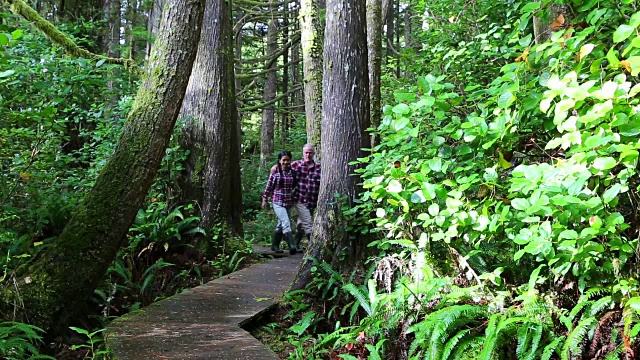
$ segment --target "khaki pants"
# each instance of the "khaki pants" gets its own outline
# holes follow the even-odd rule
[[[296,203],[296,208],[298,216],[297,221],[298,228],[302,228],[305,234],[311,234],[312,230],[312,225],[313,227],[312,220],[311,211],[307,208],[306,204]]]

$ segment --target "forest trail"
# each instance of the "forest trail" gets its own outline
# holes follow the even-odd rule
[[[116,320],[107,327],[106,345],[111,351],[114,359],[121,360],[177,359],[277,359],[276,354],[240,327],[255,316],[265,311],[277,302],[288,287],[298,269],[302,254],[272,260],[251,266],[158,302]]]

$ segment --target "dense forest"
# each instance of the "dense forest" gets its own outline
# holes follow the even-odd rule
[[[264,259],[253,248],[270,243],[275,220],[273,212],[260,209],[262,193],[279,150],[290,150],[297,161],[305,144],[313,144],[322,172],[312,232],[303,240],[304,256],[290,289],[255,334],[284,359],[635,359],[640,352],[640,96],[640,3],[634,0],[145,0],[0,0],[0,356],[9,359],[46,358],[109,358],[101,339],[106,327],[115,318]]]

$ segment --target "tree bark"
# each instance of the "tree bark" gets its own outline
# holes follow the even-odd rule
[[[98,177],[95,184],[75,213],[58,239],[29,263],[19,268],[17,273],[8,280],[1,293],[0,312],[4,319],[11,319],[16,313],[18,320],[27,321],[47,330],[59,331],[64,328],[70,316],[93,292],[102,279],[123,243],[125,236],[145,197],[163,157],[179,111],[196,53],[205,0],[170,0],[163,18],[161,31],[148,65],[149,70],[138,92],[127,122],[113,154]]]
[[[275,107],[270,101],[275,98],[277,86],[276,77],[276,61],[267,60],[267,67],[269,70],[266,75],[264,87],[263,100],[267,105],[263,108],[261,128],[261,142],[260,167],[265,169],[267,161],[274,151],[274,137]],[[267,52],[269,58],[277,52],[277,36],[276,38],[277,27],[275,21],[271,20],[269,24],[267,38]]]
[[[545,24],[542,19],[538,17],[534,16],[533,18],[534,38],[535,43],[538,44],[545,42],[549,39],[554,31],[550,26],[551,23],[558,18],[558,16],[562,14],[567,22],[568,22],[571,16],[571,11],[570,7],[566,5],[556,4],[549,4],[549,16],[548,20]]]
[[[370,100],[370,108],[371,124],[372,128],[377,129],[381,120],[381,74],[382,52],[382,5],[381,0],[367,0],[367,33],[368,55],[369,84]],[[371,134],[371,146],[374,147],[379,143],[376,134]]]
[[[184,147],[190,151],[186,166],[183,202],[198,202],[201,208],[201,227],[208,231],[215,225],[222,223],[235,235],[242,235],[242,194],[241,183],[237,112],[235,94],[231,8],[227,0],[207,0],[198,52],[182,107],[181,116],[188,121],[185,130]]]
[[[306,122],[307,142],[314,146],[317,154],[321,157],[320,131],[321,127],[322,109],[322,81],[323,77],[322,72],[324,27],[321,20],[320,9],[320,5],[318,0],[300,0],[300,15],[301,43],[303,62],[303,75]]]
[[[365,1],[357,0],[328,0],[327,5],[327,18],[324,48],[323,108],[322,117],[322,177],[317,210],[314,222],[313,237],[305,255],[321,262],[330,262],[335,270],[348,272],[359,264],[366,244],[364,238],[347,234],[345,220],[341,210],[342,205],[352,206],[359,192],[359,177],[353,176],[354,166],[349,163],[364,155],[362,148],[369,147],[369,137],[364,134],[369,125],[369,101],[367,64],[366,11]],[[311,268],[313,264],[310,260],[303,260],[298,273],[292,285],[292,289],[302,289],[312,278]]]

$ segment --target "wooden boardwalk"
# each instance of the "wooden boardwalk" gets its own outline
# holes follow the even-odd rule
[[[107,327],[106,344],[114,359],[123,360],[179,359],[277,359],[277,355],[240,327],[276,303],[288,287],[298,268],[303,255],[283,257],[254,265],[166,299],[115,320]]]

